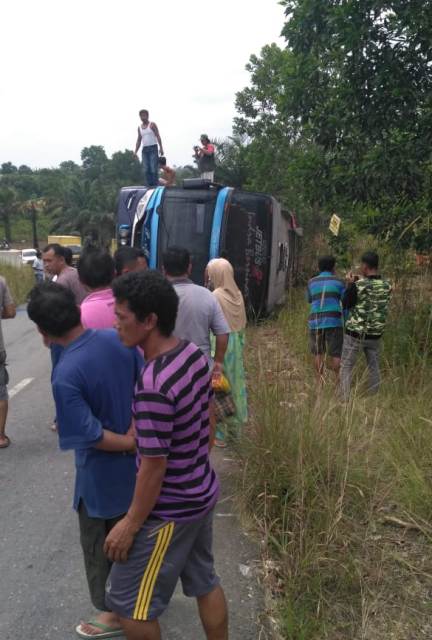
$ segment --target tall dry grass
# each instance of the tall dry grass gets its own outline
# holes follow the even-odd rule
[[[431,319],[430,305],[426,299],[427,282],[415,282],[409,290],[397,285],[387,331],[382,362],[383,383],[379,394],[373,398],[363,394],[364,374],[361,362],[349,406],[341,405],[330,374],[324,390],[318,392],[308,351],[307,310],[302,293],[295,292],[278,319],[250,330],[248,364],[252,420],[238,449],[242,462],[241,501],[261,533],[270,587],[276,598],[280,636],[291,640],[336,639],[418,638],[427,633],[430,607],[426,594],[432,587],[432,565],[429,559],[432,534],[432,402]],[[417,287],[425,294],[418,296]]]
[[[35,284],[35,280],[32,268],[27,265],[20,267],[16,267],[0,263],[0,276],[3,276],[6,280],[10,288],[13,299],[17,305],[22,304],[26,301],[29,292]]]

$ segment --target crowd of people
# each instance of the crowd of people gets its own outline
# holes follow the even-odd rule
[[[52,387],[60,448],[75,452],[76,472],[73,507],[77,511],[89,593],[97,615],[79,623],[75,631],[81,637],[114,637],[124,633],[128,639],[160,638],[158,618],[167,606],[179,578],[185,595],[196,598],[206,637],[215,640],[228,638],[227,609],[224,594],[215,571],[212,552],[212,517],[220,488],[209,458],[212,445],[225,446],[227,437],[236,438],[247,417],[246,389],[243,362],[243,351],[246,311],[242,295],[235,282],[233,268],[225,258],[212,260],[206,268],[206,287],[191,282],[192,262],[188,251],[180,247],[169,247],[163,257],[163,274],[149,269],[143,252],[131,247],[121,247],[113,257],[105,250],[89,247],[84,250],[75,269],[71,264],[68,249],[57,244],[48,244],[41,253],[46,277],[31,290],[27,310],[52,355]],[[226,378],[234,409],[229,412],[217,411],[220,378]],[[16,313],[4,279],[0,290],[4,318]],[[7,403],[6,379],[2,388]]]
[[[228,639],[228,608],[214,565],[212,546],[212,520],[220,487],[209,456],[213,445],[225,447],[227,440],[238,438],[248,415],[244,363],[246,312],[243,296],[235,281],[233,267],[225,257],[209,261],[204,274],[205,287],[191,281],[192,263],[188,250],[172,246],[164,252],[162,273],[149,269],[145,255],[138,249],[123,246],[112,256],[103,249],[88,247],[83,251],[76,270],[71,264],[71,253],[59,244],[49,244],[41,253],[46,278],[31,290],[27,311],[52,355],[52,387],[60,449],[75,452],[76,472],[73,506],[77,513],[90,598],[98,614],[77,624],[76,633],[83,638],[106,638],[125,634],[128,640],[157,640],[161,637],[158,619],[166,608],[180,579],[185,595],[196,598],[203,626],[208,640]],[[318,378],[322,382],[326,357],[338,380],[343,401],[349,398],[353,369],[359,352],[364,350],[369,370],[369,391],[375,394],[380,384],[378,355],[392,288],[378,273],[379,257],[370,251],[362,256],[360,274],[349,274],[345,283],[335,275],[336,261],[331,255],[319,258],[319,274],[308,282],[310,345]],[[0,447],[5,448],[11,443],[5,432],[7,409],[7,384],[6,355],[0,330]],[[0,278],[0,304],[3,318],[13,318],[16,312],[5,278]]]
[[[160,185],[163,186],[171,186],[175,185],[176,177],[176,172],[172,167],[168,166],[164,151],[163,145],[158,126],[155,122],[150,121],[149,111],[143,108],[139,113],[139,117],[141,121],[138,127],[138,133],[134,152],[136,157],[140,159],[139,152],[141,148],[141,158],[144,176],[147,186],[152,187]],[[214,174],[216,165],[215,160],[215,147],[211,142],[207,134],[202,134],[200,138],[200,144],[193,147],[194,152],[193,156],[198,168],[201,178],[207,180],[214,181]]]

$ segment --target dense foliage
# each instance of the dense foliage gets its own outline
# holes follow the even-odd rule
[[[251,74],[251,84],[237,95],[236,132],[248,137],[248,183],[254,187],[272,191],[286,200],[287,204],[308,214],[313,224],[326,219],[333,210],[363,230],[381,234],[395,243],[412,244],[419,250],[429,249],[432,237],[430,232],[432,105],[432,14],[430,3],[419,0],[378,1],[374,0],[284,0],[287,20],[282,31],[287,43],[286,49],[272,44],[263,48],[260,56],[252,55],[248,68]]]

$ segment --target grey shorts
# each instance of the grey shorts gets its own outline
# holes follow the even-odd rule
[[[321,355],[326,354],[331,357],[336,358],[341,358],[343,343],[343,327],[337,327],[335,328],[329,328],[310,331],[309,337],[311,354],[316,355]]]
[[[146,522],[137,535],[126,563],[114,563],[106,587],[106,606],[123,618],[145,621],[158,618],[167,607],[174,592],[177,582],[181,579],[184,595],[191,597],[198,597],[211,592],[219,583],[219,579],[215,572],[212,549],[213,510],[201,519],[189,523],[167,522],[152,518]]]
[[[6,352],[2,351],[0,353],[0,402],[8,399],[7,385],[9,381],[9,377],[8,372],[6,366]]]

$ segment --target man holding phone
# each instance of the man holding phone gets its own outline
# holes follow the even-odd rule
[[[377,393],[380,385],[379,355],[381,343],[381,339],[386,323],[391,294],[391,285],[378,274],[379,256],[374,252],[367,252],[361,258],[360,277],[350,273],[348,277],[348,287],[343,298],[343,307],[350,312],[346,323],[341,365],[341,394],[344,401],[348,401],[351,389],[352,373],[360,351],[364,352],[369,373],[369,390],[372,394]]]

